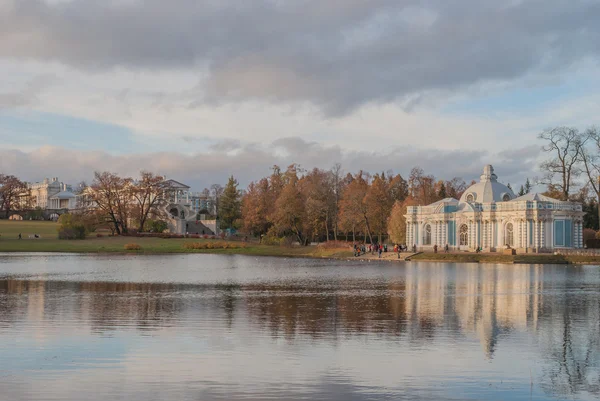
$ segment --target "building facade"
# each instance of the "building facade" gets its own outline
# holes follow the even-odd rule
[[[57,177],[50,179],[46,178],[42,182],[28,183],[31,199],[31,208],[40,208],[44,210],[53,209],[72,209],[76,207],[76,196],[72,192],[71,187],[59,181]]]
[[[581,204],[556,200],[540,194],[530,193],[517,198],[512,190],[499,182],[492,166],[486,165],[479,181],[464,192],[460,200],[449,198],[444,199],[427,206],[412,206],[407,208],[406,221],[406,237],[408,246],[416,245],[418,250],[432,250],[436,244],[440,250],[446,245],[453,250],[476,251],[479,247],[482,251],[495,252],[510,247],[522,253],[531,252],[550,252],[558,248],[583,248],[583,213]]]

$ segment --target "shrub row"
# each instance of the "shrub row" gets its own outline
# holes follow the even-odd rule
[[[139,244],[133,243],[127,243],[129,244],[125,244],[124,247],[125,250],[141,250],[142,248]]]
[[[245,248],[247,244],[242,243],[218,242],[189,242],[182,245],[184,249],[232,249]]]

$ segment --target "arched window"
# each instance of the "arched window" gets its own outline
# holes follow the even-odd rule
[[[468,225],[464,224],[460,226],[459,231],[459,245],[462,246],[467,246],[469,245],[468,236],[468,230],[469,232]]]
[[[427,224],[425,227],[424,231],[423,244],[426,245],[431,245],[431,225]]]
[[[469,202],[474,202],[475,199],[473,194],[468,194],[466,198],[466,201]]]
[[[505,202],[510,201],[510,195],[508,194],[504,194],[502,198],[503,201]]]
[[[513,247],[514,245],[514,235],[513,224],[511,223],[507,223],[505,229],[505,244],[510,246]]]

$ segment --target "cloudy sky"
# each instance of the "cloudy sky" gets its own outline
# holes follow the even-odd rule
[[[486,162],[494,164],[501,181],[517,184],[537,175],[541,144],[535,137],[540,130],[555,125],[572,125],[581,128],[600,123],[600,0],[251,0],[0,0],[0,172],[16,174],[29,181],[56,176],[70,183],[90,178],[95,169],[135,175],[142,167],[184,181],[199,190],[233,173],[244,184],[268,174],[270,165],[296,162],[305,167],[329,167],[339,161],[346,170],[393,171],[406,175],[415,164],[442,178],[476,178]]]

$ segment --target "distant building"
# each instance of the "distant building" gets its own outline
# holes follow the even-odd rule
[[[447,243],[450,249],[475,251],[478,247],[484,251],[499,251],[509,246],[520,252],[547,252],[557,248],[583,248],[583,216],[582,205],[578,203],[561,201],[539,194],[530,193],[517,198],[512,190],[497,181],[497,177],[492,166],[486,165],[479,182],[468,188],[459,200],[447,198],[426,206],[412,206],[407,208],[406,221],[406,237],[408,246],[416,245],[419,250],[432,250],[436,244],[441,251]]]
[[[71,186],[60,182],[57,177],[50,179],[46,178],[42,182],[28,183],[31,199],[31,208],[40,208],[44,210],[55,209],[74,209],[76,206],[76,196],[72,191]]]

